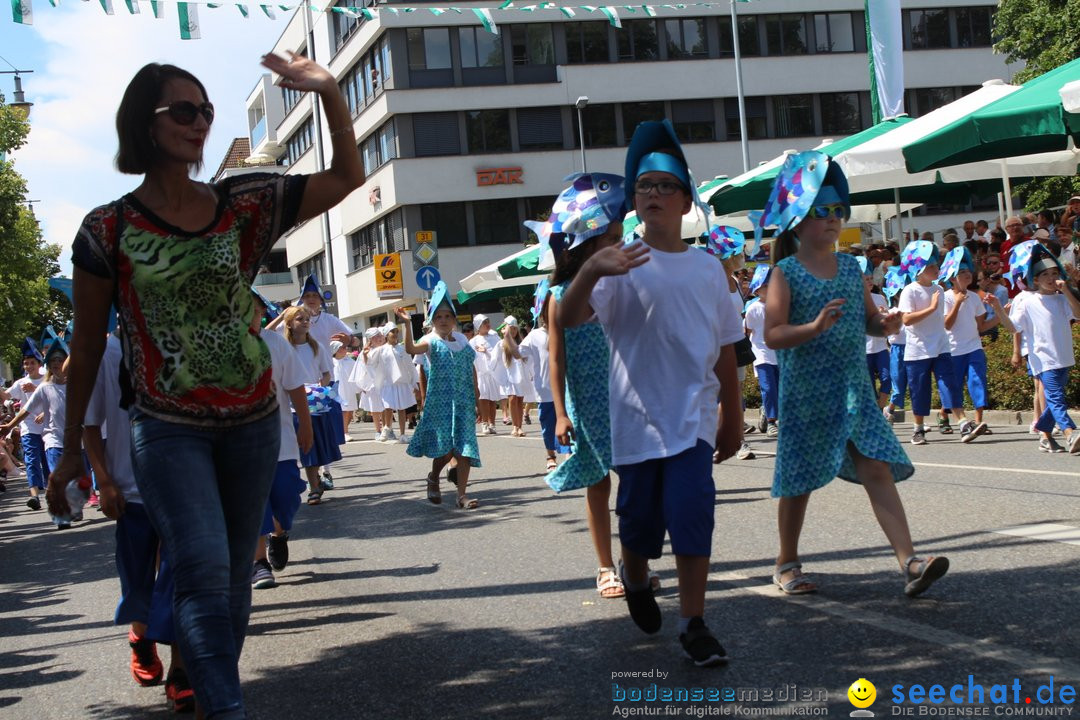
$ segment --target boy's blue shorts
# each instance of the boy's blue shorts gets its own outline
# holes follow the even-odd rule
[[[712,473],[713,447],[699,438],[696,446],[671,457],[648,460],[637,464],[616,466],[619,478],[616,507],[621,543],[632,551],[645,557],[655,559],[661,556],[666,531],[670,537],[674,555],[707,557],[711,555],[714,521],[715,489]]]
[[[301,479],[299,467],[296,460],[284,460],[278,462],[270,493],[265,510],[261,530],[261,534],[265,535],[273,532],[274,528],[273,520],[276,518],[281,527],[287,532],[291,529],[295,515],[301,503],[301,494],[308,485]]]

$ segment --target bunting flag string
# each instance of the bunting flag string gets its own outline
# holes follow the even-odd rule
[[[591,5],[562,5],[547,1],[517,7],[512,0],[506,0],[498,6],[491,8],[468,8],[486,31],[498,36],[499,30],[493,13],[556,11],[568,19],[576,18],[579,12],[598,13],[604,16],[612,27],[622,29],[622,21],[619,10],[636,15],[639,11],[651,18],[657,17],[657,8],[674,13],[701,8],[726,8],[729,1],[666,4],[618,5],[595,6]],[[330,6],[331,0],[307,0],[307,3],[285,4],[274,3],[279,10],[289,12],[304,6],[317,13],[331,12],[375,22],[384,13],[395,16],[426,11],[437,17],[449,12],[464,14],[463,8],[454,6],[428,7],[398,7],[385,5],[369,7],[347,6]],[[201,33],[198,12],[199,4],[213,10],[223,7],[221,0],[186,0],[177,3],[181,39],[200,39]],[[14,23],[33,25],[33,0],[10,0]],[[165,0],[149,0],[154,17],[160,19],[164,16]],[[123,0],[129,14],[139,14],[139,3],[147,0]],[[271,20],[277,19],[273,5],[260,4],[259,8]],[[109,15],[114,15],[113,0],[99,0],[102,10]],[[247,4],[234,5],[244,18],[249,18],[250,14]],[[48,0],[51,6],[58,7],[61,0]],[[734,0],[744,4],[752,0]]]

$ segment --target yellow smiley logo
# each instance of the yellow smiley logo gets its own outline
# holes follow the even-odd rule
[[[848,690],[848,697],[851,704],[857,708],[866,708],[873,704],[876,698],[876,689],[874,685],[864,678],[860,678],[851,685]]]

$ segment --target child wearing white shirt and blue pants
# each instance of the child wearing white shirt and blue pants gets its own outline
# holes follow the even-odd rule
[[[915,445],[926,444],[924,419],[930,412],[930,374],[936,375],[942,406],[951,409],[960,423],[961,441],[968,444],[986,431],[986,425],[968,421],[962,407],[962,391],[957,384],[945,326],[943,290],[934,284],[939,274],[940,262],[937,248],[930,241],[915,241],[904,248],[901,265],[909,268],[909,274],[914,281],[901,292],[898,308],[903,314],[903,322],[907,329],[907,342],[905,350],[905,361],[914,417],[914,427],[911,443]]]
[[[619,477],[617,511],[624,569],[623,579],[630,616],[644,633],[658,633],[663,620],[648,578],[648,558],[660,558],[666,531],[676,557],[680,603],[679,638],[685,655],[700,668],[727,662],[726,652],[702,620],[714,522],[715,488],[712,473],[715,442],[716,462],[732,457],[741,444],[743,423],[740,391],[733,344],[745,336],[738,315],[727,296],[727,283],[721,264],[704,261],[681,240],[681,220],[698,199],[682,150],[669,121],[640,123],[628,149],[625,176],[634,189],[627,199],[646,227],[642,243],[607,247],[590,256],[574,279],[559,306],[559,322],[566,328],[586,323],[595,312],[610,342],[610,407],[613,462]],[[717,396],[721,398],[722,416],[718,421]]]
[[[749,335],[755,356],[753,366],[758,382],[762,400],[762,414],[767,420],[766,432],[769,437],[777,437],[779,433],[777,422],[778,414],[779,376],[778,360],[775,351],[767,346],[764,339],[765,305],[768,288],[768,281],[771,269],[771,265],[761,264],[756,268],[748,289],[751,295],[756,294],[761,299],[752,301],[746,309],[744,326]]]
[[[1080,434],[1068,413],[1065,392],[1070,369],[1075,363],[1070,321],[1080,319],[1080,304],[1075,289],[1068,286],[1061,266],[1046,248],[1035,241],[1028,241],[1015,249],[1009,267],[1022,272],[1027,287],[1033,289],[1022,303],[1015,303],[1008,317],[1000,313],[1002,324],[1009,332],[1022,334],[1029,349],[1028,359],[1033,375],[1042,381],[1047,405],[1034,425],[1041,434],[1039,450],[1055,454],[1063,449],[1055,442],[1051,434],[1055,424],[1064,432],[1066,448],[1070,454],[1080,452]]]

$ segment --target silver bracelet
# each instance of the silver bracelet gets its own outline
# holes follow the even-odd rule
[[[353,132],[353,129],[351,125],[348,125],[344,127],[337,130],[334,130],[329,133],[329,137],[333,137]]]

